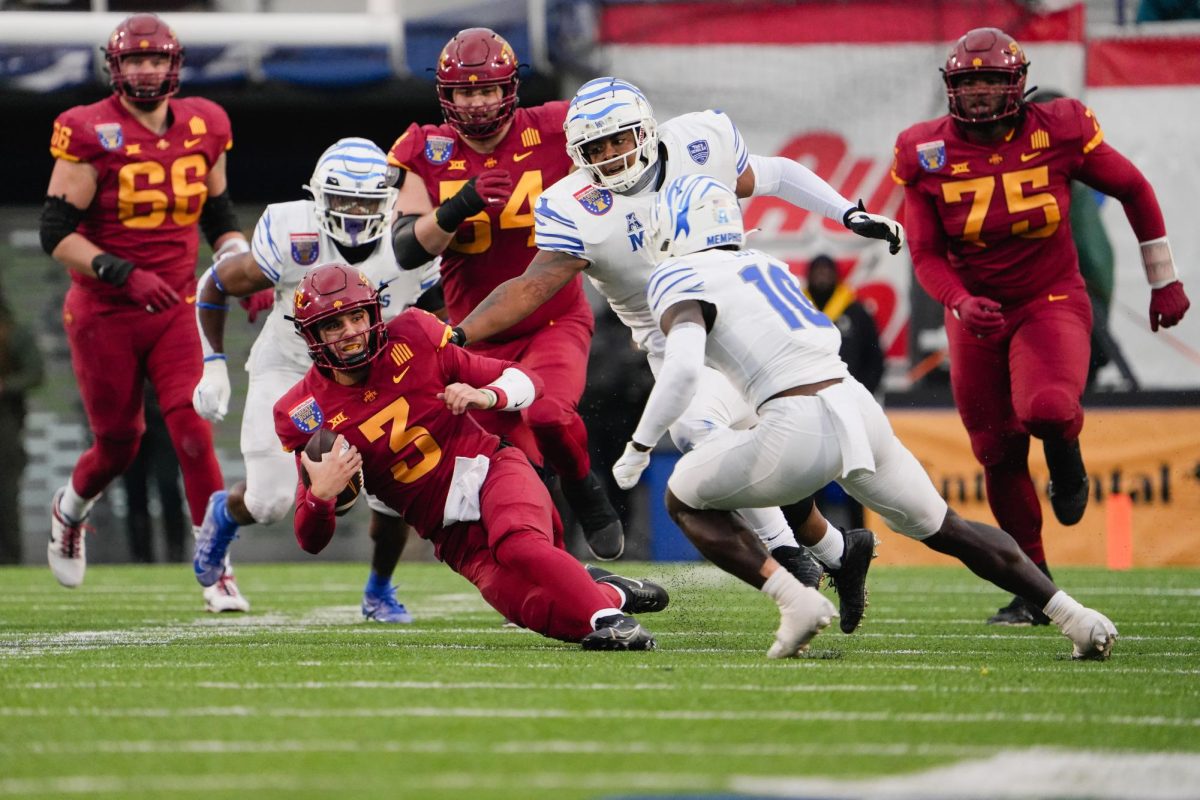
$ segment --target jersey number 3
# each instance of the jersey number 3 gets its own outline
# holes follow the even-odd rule
[[[532,209],[543,190],[541,170],[530,170],[522,174],[499,217],[500,229],[529,228],[527,247],[534,247],[534,217]],[[461,228],[449,245],[450,250],[469,255],[482,253],[490,248],[492,241],[491,221],[486,210],[467,218],[466,222],[472,223],[472,236],[464,241]],[[440,202],[444,202],[455,195],[468,181],[441,181],[439,185]]]
[[[398,454],[409,445],[413,445],[422,458],[412,465],[400,460],[391,467],[392,476],[397,482],[405,484],[413,483],[434,469],[441,460],[442,450],[426,428],[421,426],[407,427],[410,408],[406,398],[400,397],[361,424],[358,429],[368,441],[374,443],[385,434],[385,424],[390,423],[391,427],[388,445],[392,453]]]

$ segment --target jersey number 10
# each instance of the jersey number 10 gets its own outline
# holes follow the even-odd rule
[[[829,318],[816,308],[802,291],[794,277],[788,272],[776,264],[769,264],[768,276],[764,275],[759,265],[755,264],[741,269],[739,273],[743,280],[756,288],[791,329],[797,330],[809,327],[834,328],[834,324]]]

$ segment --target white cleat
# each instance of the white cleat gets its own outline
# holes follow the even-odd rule
[[[1061,626],[1062,633],[1073,642],[1073,660],[1105,660],[1109,658],[1114,643],[1118,635],[1117,629],[1109,619],[1098,611],[1081,606],[1079,612]]]
[[[205,602],[206,611],[215,613],[230,612],[248,612],[250,608],[249,602],[240,592],[235,581],[232,569],[227,565],[226,570],[220,578],[211,586],[204,588],[203,595]]]
[[[781,606],[781,620],[774,642],[768,651],[767,657],[772,659],[791,658],[806,650],[812,639],[831,623],[832,619],[838,615],[836,609],[831,602],[816,590],[805,586],[786,606]]]
[[[69,521],[58,509],[64,490],[60,488],[54,495],[52,506],[51,531],[47,551],[49,565],[55,577],[63,587],[73,588],[78,587],[83,581],[86,568],[86,552],[85,539],[88,528],[83,521],[75,522]]]

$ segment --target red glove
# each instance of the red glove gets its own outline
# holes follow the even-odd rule
[[[474,190],[486,205],[504,204],[511,196],[513,189],[512,177],[508,171],[503,169],[490,169],[482,172],[473,179]]]
[[[970,296],[965,300],[959,303],[953,310],[954,315],[961,321],[966,329],[977,336],[986,336],[1002,330],[1004,326],[1004,318],[1000,311],[1000,304],[988,298]]]
[[[266,288],[239,300],[239,304],[247,311],[248,322],[252,324],[255,323],[257,318],[260,313],[268,312],[273,306],[274,300],[274,288]]]
[[[1157,331],[1160,326],[1164,328],[1171,327],[1179,323],[1190,306],[1190,303],[1184,291],[1182,283],[1177,280],[1160,288],[1152,289],[1149,312],[1150,316],[1150,324],[1152,331]]]
[[[180,297],[170,286],[153,272],[135,268],[130,271],[123,285],[128,295],[137,305],[145,307],[148,311],[153,312],[164,310],[180,302]]]

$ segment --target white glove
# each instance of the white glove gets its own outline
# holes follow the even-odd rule
[[[893,255],[897,254],[903,247],[905,236],[903,227],[899,222],[883,216],[867,213],[860,199],[857,209],[853,208],[846,213],[843,219],[844,226],[860,236],[887,241],[889,245],[889,252]]]
[[[201,417],[211,422],[221,422],[228,412],[231,389],[224,355],[220,355],[206,360],[203,367],[203,375],[193,392],[193,407]]]
[[[626,446],[624,452],[618,461],[613,466],[612,471],[618,486],[623,490],[628,490],[636,486],[643,472],[649,465],[651,458],[651,452],[638,450],[631,441]]]

